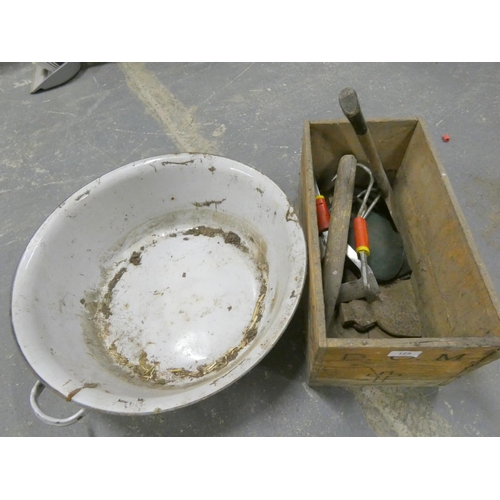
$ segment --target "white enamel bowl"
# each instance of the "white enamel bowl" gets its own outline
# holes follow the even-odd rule
[[[66,425],[81,418],[82,411],[67,419],[45,416],[36,401],[45,385],[83,407],[121,415],[143,415],[172,410],[202,400],[229,385],[255,366],[279,339],[296,309],[305,281],[306,247],[299,221],[284,193],[268,178],[254,169],[226,158],[192,153],[149,158],[117,169],[88,184],[56,209],[35,234],[21,259],[13,285],[12,319],[18,346],[40,380],[32,390],[31,401],[35,413],[48,424]]]

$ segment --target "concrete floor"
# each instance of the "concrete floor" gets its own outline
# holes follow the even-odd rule
[[[178,151],[210,151],[259,168],[279,185],[292,200],[297,198],[303,120],[342,119],[336,96],[344,86],[353,86],[358,92],[367,118],[421,116],[426,122],[497,292],[500,288],[500,196],[500,140],[500,64],[347,64],[173,63],[134,65],[113,63],[86,65],[76,78],[61,87],[30,96],[32,64],[0,64],[0,330],[0,434],[6,436],[476,436],[500,436],[500,361],[494,362],[441,388],[309,388],[306,382],[304,327],[300,310],[277,345],[258,366],[233,385],[205,401],[177,411],[149,417],[129,418],[90,412],[78,424],[63,428],[48,427],[37,420],[29,406],[29,393],[36,379],[19,352],[11,330],[9,314],[11,283],[19,259],[28,241],[47,216],[65,199],[87,183],[106,172],[137,159]],[[75,407],[46,390],[41,405],[53,415],[68,416]],[[445,144],[440,137],[450,133],[451,141]]]

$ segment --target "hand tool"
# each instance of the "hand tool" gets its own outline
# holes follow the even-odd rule
[[[320,240],[320,250],[321,258],[323,259],[326,250],[326,246],[328,238],[328,230],[330,222],[330,214],[327,203],[324,196],[320,194],[319,188],[315,180],[315,187],[316,209],[317,213],[318,229]],[[348,243],[346,254],[356,267],[361,270],[361,262],[358,257],[356,251]]]
[[[405,259],[405,254],[401,237],[395,230],[390,221],[378,213],[372,211],[366,218],[370,242],[370,254],[367,261],[378,281],[386,283],[391,281],[397,278],[402,270]],[[351,245],[355,245],[353,228],[351,225],[348,240]]]
[[[371,211],[381,196],[376,197],[372,203],[367,209],[367,204],[374,182],[374,178],[372,173],[369,168],[360,163],[357,163],[357,167],[361,168],[366,171],[370,179],[368,187],[364,192],[364,196],[357,214],[353,221],[355,241],[355,248],[361,262],[361,272],[363,287],[368,290],[367,263],[367,259],[370,254],[370,246],[366,221],[366,217]]]
[[[350,217],[352,206],[356,168],[356,158],[352,155],[345,155],[340,159],[335,186],[326,250],[323,265],[323,281],[325,305],[325,315],[327,330],[328,331],[333,318],[335,308],[342,281],[346,252]]]
[[[392,194],[392,190],[375,145],[373,138],[362,113],[356,92],[351,88],[345,88],[340,92],[339,99],[340,106],[345,116],[349,120],[368,159],[372,170],[380,190],[385,200],[390,213],[394,220]]]
[[[319,188],[317,183],[315,180],[314,185],[315,189],[316,211],[317,215],[318,229],[320,240],[320,254],[322,259],[325,253],[328,236],[328,230],[330,222],[330,215],[327,203],[324,196],[320,194]]]
[[[370,246],[366,221],[366,217],[371,213],[374,207],[381,197],[378,194],[369,206],[368,201],[374,185],[374,177],[369,168],[358,162],[355,166],[364,170],[369,175],[369,182],[368,187],[357,195],[357,198],[361,200],[360,206],[356,216],[353,221],[354,229],[354,235],[356,252],[359,257],[359,267],[361,271],[361,280],[357,280],[346,282],[341,285],[337,302],[339,303],[346,302],[361,298],[366,298],[368,302],[373,302],[378,294],[380,293],[380,289],[374,274],[367,262],[367,259],[370,254]],[[352,248],[348,244],[348,254]]]
[[[371,210],[379,196],[375,196],[369,207],[364,214],[367,224],[370,240],[370,254],[367,261],[373,272],[377,281],[388,282],[404,275],[407,268],[404,264],[406,259],[402,239],[388,218],[376,212]],[[361,205],[366,198],[366,190],[362,190],[356,195],[355,200]],[[355,245],[354,232],[352,224],[349,231],[349,244]],[[368,199],[367,203],[369,203],[373,196],[373,190]]]
[[[363,282],[363,278],[356,280],[346,282],[341,284],[338,295],[337,302],[338,304],[364,298],[369,302],[373,302],[380,292],[380,288],[376,279],[369,265],[366,265],[366,286]]]
[[[354,175],[350,169],[362,168],[369,176],[368,188],[359,195],[363,196],[357,216],[354,220],[357,228],[356,235],[356,252],[350,245],[343,242],[341,233],[336,235],[336,240],[328,237],[327,251],[335,246],[337,252],[342,252],[342,244],[346,245],[348,256],[361,271],[361,279],[343,283],[338,269],[343,269],[344,258],[337,258],[334,266],[330,269],[326,267],[326,256],[323,275],[325,296],[326,318],[331,320],[336,303],[365,298],[371,303],[380,291],[376,278],[367,263],[370,248],[365,218],[370,213],[381,196],[376,196],[373,202],[367,207],[371,191],[374,185],[374,176],[368,167],[356,162],[355,156],[347,155],[340,160],[338,172],[332,181],[336,181],[334,196],[334,206],[337,202],[336,215],[332,206],[332,219],[338,216],[337,225],[337,233],[343,229],[351,208],[354,186],[354,182],[352,178],[352,184],[347,186],[344,179],[345,173],[340,169],[348,170]]]

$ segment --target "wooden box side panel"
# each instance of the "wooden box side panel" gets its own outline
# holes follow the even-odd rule
[[[300,203],[300,215],[306,236],[308,251],[308,273],[306,294],[308,302],[306,311],[307,317],[307,360],[309,377],[313,380],[320,365],[326,341],[326,332],[321,267],[314,188],[314,176],[313,172],[309,122],[305,122],[304,127],[303,143],[301,160],[300,187],[299,197]]]
[[[484,347],[480,346],[466,347],[454,344],[433,347],[423,346],[417,347],[413,346],[405,350],[394,347],[351,347],[345,346],[327,349],[323,358],[321,366],[317,373],[316,383],[336,385],[390,385],[423,386],[442,385],[449,382],[463,373],[499,357],[499,347]],[[391,353],[406,352],[420,353],[418,357],[390,356]]]
[[[361,163],[368,164],[368,161],[349,122],[338,121],[340,122],[317,122],[311,123],[310,137],[312,148],[312,157],[315,173],[320,182],[328,182],[335,174],[341,157],[346,154],[353,154]],[[381,157],[382,162],[391,181],[402,160],[418,120],[414,119],[404,119],[402,120],[376,120],[367,122]]]
[[[394,182],[394,198],[400,221],[400,228],[413,272],[414,289],[424,330],[429,337],[445,337],[500,336],[500,321],[498,303],[493,287],[477,252],[471,235],[443,168],[437,159],[423,125],[419,122],[410,141],[405,155]]]

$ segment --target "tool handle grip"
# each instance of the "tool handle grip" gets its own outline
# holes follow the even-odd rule
[[[369,240],[367,223],[366,219],[360,217],[356,217],[353,221],[353,225],[356,251],[359,253],[365,253],[368,257],[370,254],[370,245]]]
[[[326,201],[324,196],[318,195],[316,197],[316,203],[318,226],[318,230],[320,234],[329,229],[330,219],[330,215]]]
[[[364,117],[361,110],[357,94],[353,89],[348,87],[343,89],[340,93],[339,98],[339,103],[342,110],[347,119],[349,120],[355,132],[358,136],[362,136],[366,134],[368,130]]]

